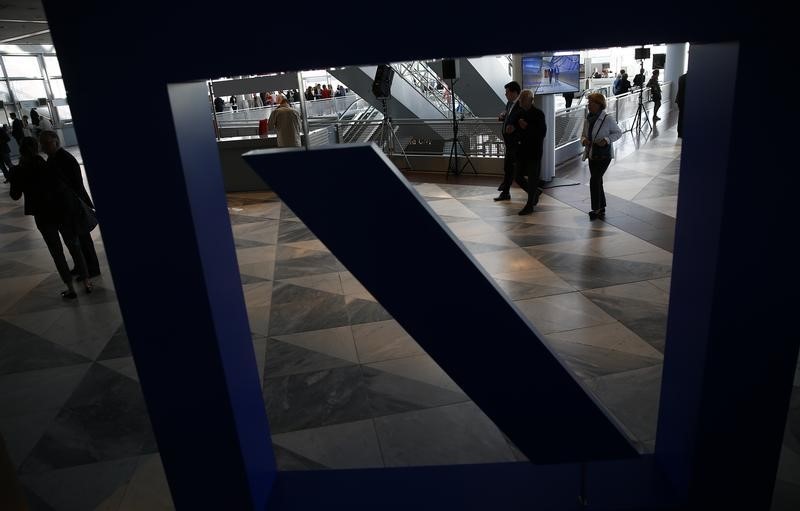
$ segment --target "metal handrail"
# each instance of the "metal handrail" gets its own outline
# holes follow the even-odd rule
[[[401,77],[419,92],[435,107],[441,112],[449,117],[451,113],[452,104],[444,98],[444,92],[440,98],[438,90],[447,91],[452,95],[452,92],[445,82],[423,61],[412,61],[408,62],[402,62],[392,65]],[[458,95],[453,95],[462,116],[473,118],[475,117],[470,109]],[[429,90],[418,87],[406,78],[410,76],[421,83],[428,84],[435,83],[437,86]],[[441,90],[438,85],[442,86]]]

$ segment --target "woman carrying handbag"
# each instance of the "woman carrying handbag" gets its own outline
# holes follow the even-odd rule
[[[606,104],[605,97],[599,93],[588,94],[588,113],[584,126],[581,142],[584,147],[583,160],[589,159],[590,181],[591,209],[589,216],[591,220],[605,217],[606,200],[603,188],[603,176],[608,167],[613,156],[613,142],[617,140],[622,136],[622,132],[612,117],[605,112]]]

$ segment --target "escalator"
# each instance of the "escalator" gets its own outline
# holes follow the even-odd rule
[[[512,80],[510,61],[507,55],[472,58],[457,58],[460,70],[460,76],[455,82],[454,87],[458,97],[467,104],[476,117],[496,117],[505,107],[504,85]],[[427,64],[437,75],[441,80],[442,72],[442,66],[441,61],[432,61]]]

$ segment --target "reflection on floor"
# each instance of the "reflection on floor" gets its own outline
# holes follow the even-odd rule
[[[278,462],[282,470],[448,464],[524,460],[524,456],[285,206],[271,193],[229,194],[230,213],[248,315]],[[618,158],[605,177],[610,206],[606,221],[588,221],[587,169],[578,161],[558,172],[583,185],[548,189],[533,216],[518,217],[525,193],[512,188],[512,203],[495,203],[497,179],[463,178],[455,185],[435,176],[408,175],[419,192],[542,334],[574,373],[622,423],[629,438],[643,453],[653,449],[664,346],[680,148],[672,129],[636,149],[630,139],[620,144]],[[107,265],[94,293],[67,304],[57,297],[61,285],[46,249],[30,218],[3,192],[0,207],[0,428],[33,509],[169,509],[173,508],[141,393]],[[800,398],[794,393],[777,487],[790,500],[800,490]],[[94,232],[99,254],[105,264],[99,232]]]

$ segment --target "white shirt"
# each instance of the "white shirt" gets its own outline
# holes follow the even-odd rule
[[[46,117],[40,116],[39,126],[38,126],[40,131],[51,131],[53,130],[53,126],[50,120]]]

